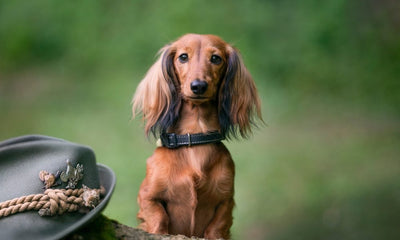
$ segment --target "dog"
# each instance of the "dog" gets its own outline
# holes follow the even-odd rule
[[[137,199],[140,209],[137,216],[140,223],[139,227],[150,233],[159,234],[180,234],[211,239],[230,239],[230,228],[233,222],[232,211],[234,207],[234,182],[235,168],[231,155],[221,140],[241,137],[246,138],[252,133],[252,128],[262,119],[260,101],[254,81],[245,66],[239,51],[215,35],[187,34],[159,50],[159,59],[154,63],[136,89],[132,102],[133,117],[142,113],[146,134],[160,138],[159,146],[147,161],[146,177],[141,185]]]

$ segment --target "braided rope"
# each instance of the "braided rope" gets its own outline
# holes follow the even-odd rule
[[[77,189],[48,189],[42,194],[33,194],[17,198],[0,203],[0,219],[3,217],[22,212],[34,210],[39,210],[39,216],[49,216],[60,215],[66,212],[73,212],[86,207],[93,208],[100,202],[100,193],[105,191],[102,189],[91,189],[83,185],[83,188]]]

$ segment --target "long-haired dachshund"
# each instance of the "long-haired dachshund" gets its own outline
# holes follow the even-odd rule
[[[147,161],[146,176],[141,186],[138,197],[140,209],[137,217],[141,223],[140,227],[147,232],[161,234],[181,234],[212,239],[221,238],[229,239],[232,219],[235,168],[230,153],[221,141],[226,138],[248,137],[257,118],[262,121],[261,115],[260,102],[255,84],[246,68],[238,51],[217,36],[207,35],[187,34],[160,50],[160,57],[149,70],[137,88],[133,101],[133,115],[142,112],[145,123],[145,132],[161,138],[160,145]]]

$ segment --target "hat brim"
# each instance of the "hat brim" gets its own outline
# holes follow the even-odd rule
[[[58,239],[62,238],[75,231],[79,228],[83,226],[100,214],[104,209],[107,205],[112,195],[116,182],[116,178],[114,172],[108,167],[102,164],[97,163],[97,165],[99,176],[100,185],[106,189],[106,193],[104,197],[98,205],[88,213],[81,218],[77,221],[71,222],[71,224],[66,226],[67,225],[62,224],[62,230],[55,235],[48,236],[48,239]],[[33,238],[28,238],[31,239]]]
[[[73,232],[98,216],[107,205],[112,195],[116,181],[115,173],[108,167],[102,164],[97,164],[100,184],[105,188],[106,192],[100,203],[96,207],[86,214],[78,213],[70,213],[59,216],[47,217],[41,217],[37,212],[33,211],[21,213],[9,216],[0,220],[1,229],[6,229],[6,231],[12,235],[14,239],[26,240],[39,239],[49,240],[62,238]]]

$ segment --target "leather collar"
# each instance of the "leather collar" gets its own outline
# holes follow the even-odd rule
[[[178,135],[174,133],[164,133],[160,135],[160,138],[157,145],[159,146],[163,146],[172,149],[177,148],[183,146],[189,146],[213,143],[220,142],[220,141],[225,139],[225,138],[221,133],[217,131],[212,131],[214,132],[202,133],[190,134]]]

